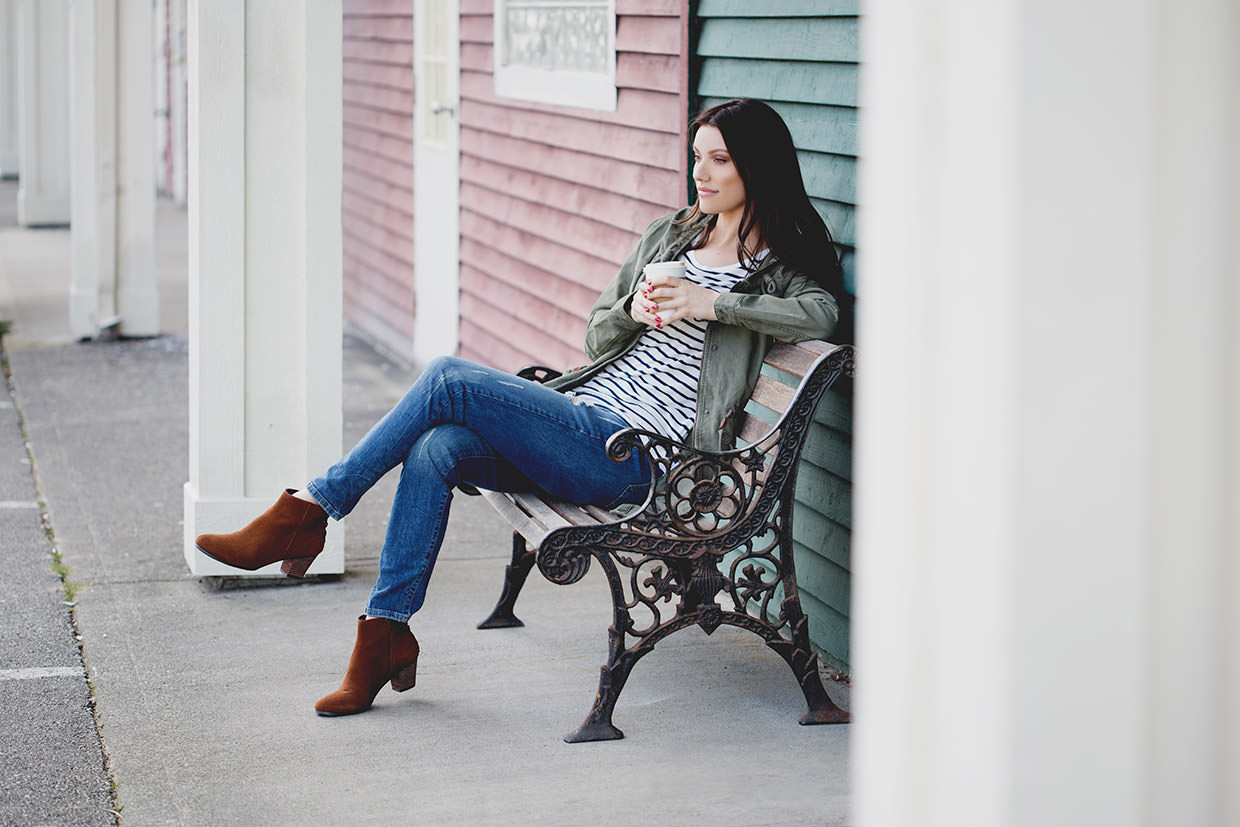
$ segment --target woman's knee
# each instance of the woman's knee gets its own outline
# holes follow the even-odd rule
[[[439,356],[432,360],[423,372],[422,377],[433,379],[451,377],[459,374],[464,366],[471,364],[466,360],[453,356]]]
[[[427,431],[415,442],[406,458],[406,467],[410,464],[433,471],[439,478],[452,485],[460,481],[460,466],[463,462],[488,456],[489,452],[480,438],[470,430],[461,426],[448,424],[437,426]]]
[[[431,361],[405,394],[404,401],[428,406],[431,411],[442,411],[448,399],[461,384],[460,380],[464,375],[470,363],[457,357],[447,356],[440,356]]]

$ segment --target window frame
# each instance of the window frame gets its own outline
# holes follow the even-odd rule
[[[507,13],[510,0],[494,0],[493,50],[494,56],[494,92],[499,97],[509,99],[603,111],[616,111],[618,94],[616,86],[616,21],[615,0],[606,0],[606,13],[609,23],[607,31],[608,46],[606,57],[607,70],[601,73],[548,69],[530,66],[506,65]],[[580,5],[570,0],[543,0],[536,5],[551,8]]]

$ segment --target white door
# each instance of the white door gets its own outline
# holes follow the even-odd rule
[[[415,76],[414,135],[414,223],[415,307],[414,360],[421,366],[440,355],[455,354],[459,337],[459,17],[458,0],[414,0],[414,72]]]

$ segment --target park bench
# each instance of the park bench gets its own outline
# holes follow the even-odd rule
[[[809,706],[800,724],[841,723],[850,719],[826,694],[808,636],[808,620],[801,608],[793,563],[792,534],[793,498],[799,457],[820,399],[838,378],[853,375],[854,348],[813,341],[798,344],[774,343],[764,362],[771,368],[801,379],[796,388],[763,374],[749,401],[769,412],[764,419],[747,406],[737,449],[720,453],[700,452],[648,432],[631,429],[618,432],[607,442],[608,455],[621,462],[640,449],[662,473],[643,504],[626,512],[572,504],[537,493],[481,492],[514,529],[512,556],[498,604],[479,629],[523,626],[512,610],[534,562],[549,581],[564,585],[578,582],[596,559],[606,576],[614,605],[607,663],[602,667],[596,699],[583,725],[564,739],[573,742],[623,738],[623,733],[612,724],[613,707],[634,665],[664,637],[695,624],[709,635],[725,623],[757,634],[790,665]],[[520,374],[543,382],[559,374],[547,368],[533,367]]]

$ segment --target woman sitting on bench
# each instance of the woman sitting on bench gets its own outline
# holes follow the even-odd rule
[[[590,312],[584,345],[591,363],[543,385],[456,358],[435,359],[404,396],[346,456],[301,490],[287,490],[271,508],[237,533],[197,537],[200,551],[229,565],[251,571],[280,560],[287,575],[301,578],[324,545],[327,518],[342,519],[386,472],[403,464],[380,558],[380,573],[357,627],[356,643],[341,687],[315,704],[319,715],[346,715],[367,711],[384,682],[401,692],[414,686],[419,648],[407,621],[420,608],[443,537],[454,487],[461,484],[501,491],[541,489],[560,499],[606,507],[643,502],[652,476],[647,460],[636,451],[622,464],[606,457],[605,442],[617,431],[631,427],[649,430],[706,451],[732,448],[743,402],[752,394],[770,338],[792,341],[827,338],[835,331],[843,298],[840,265],[829,232],[806,194],[789,130],[774,110],[761,102],[737,99],[703,111],[691,124],[697,203],[653,222]],[[684,278],[643,273],[647,263],[684,262]]]

